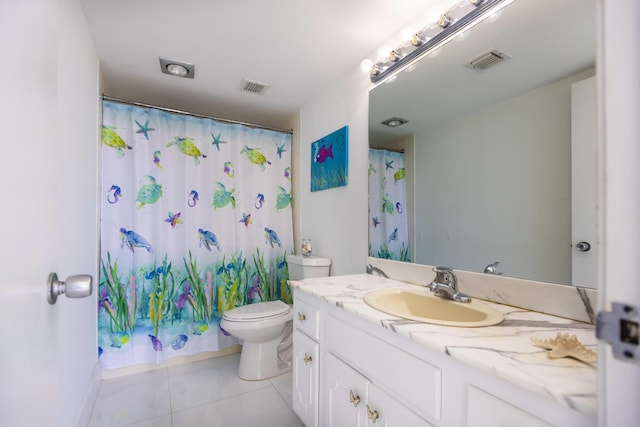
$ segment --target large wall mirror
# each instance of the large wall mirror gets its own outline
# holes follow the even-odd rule
[[[497,15],[475,26],[389,81],[380,84],[370,91],[369,120],[370,161],[370,256],[375,256],[553,283],[595,287],[595,118],[596,0],[515,0]],[[393,256],[386,246],[398,242],[395,233],[405,233],[408,240],[400,256]],[[403,183],[405,199],[396,201],[391,191]],[[404,219],[403,226],[384,224],[384,216]],[[401,159],[373,161],[379,151]],[[484,54],[485,60],[478,70],[467,64]],[[400,126],[386,126],[383,122],[397,118],[408,121]],[[372,176],[387,170],[387,177],[372,184]]]

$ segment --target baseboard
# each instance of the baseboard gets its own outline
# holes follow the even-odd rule
[[[218,351],[204,352],[189,356],[184,356],[176,357],[159,364],[142,364],[114,369],[102,369],[102,379],[109,379],[134,374],[168,368],[174,366],[228,355],[238,353],[241,351],[241,345],[237,344]]]
[[[84,401],[79,412],[77,413],[75,425],[79,427],[89,426],[89,424],[93,409],[98,395],[100,384],[102,378],[101,369],[98,363],[96,363],[91,373],[84,395]]]

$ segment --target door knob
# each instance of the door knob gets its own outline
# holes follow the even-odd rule
[[[92,276],[84,274],[69,276],[66,281],[59,281],[56,273],[50,273],[47,282],[47,301],[52,305],[56,303],[58,295],[64,294],[69,298],[82,298],[91,295],[92,291]]]
[[[582,252],[586,252],[590,250],[591,248],[591,247],[590,243],[583,241],[576,244],[576,250]]]

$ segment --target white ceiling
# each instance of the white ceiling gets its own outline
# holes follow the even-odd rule
[[[174,1],[159,0],[81,0],[88,24],[101,64],[106,94],[113,97],[241,121],[279,127],[309,99],[343,74],[357,68],[360,62],[418,15],[439,4],[444,0],[201,0]],[[196,67],[194,79],[180,78],[160,73],[159,56],[193,63]],[[240,91],[243,77],[272,85],[263,95]]]

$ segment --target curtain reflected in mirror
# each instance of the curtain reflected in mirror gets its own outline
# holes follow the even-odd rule
[[[381,149],[369,148],[369,256],[380,258],[404,261],[411,261],[407,213],[407,207],[406,175],[404,153]]]

